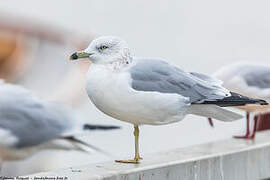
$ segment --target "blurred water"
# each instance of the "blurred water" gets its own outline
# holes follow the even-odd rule
[[[86,34],[94,32],[99,35],[116,35],[125,38],[136,56],[160,57],[183,68],[188,71],[196,71],[210,74],[223,65],[239,61],[252,61],[260,63],[268,63],[270,56],[270,13],[269,9],[270,1],[264,0],[259,1],[247,0],[233,0],[221,1],[209,0],[201,1],[197,0],[165,1],[160,0],[136,1],[128,1],[124,0],[114,1],[98,0],[100,1],[77,0],[76,2],[71,0],[45,1],[27,0],[29,1],[1,1],[0,6],[1,13],[8,12],[64,27],[72,31]],[[240,132],[244,124],[243,120],[230,123],[215,122],[215,129],[210,128],[206,120],[199,117],[189,116],[179,123],[159,127],[145,126],[141,128],[141,148],[142,154],[162,151],[227,138]],[[93,144],[103,148],[119,158],[133,155],[133,141],[132,126],[109,118],[100,112],[86,99],[85,104],[80,109],[81,117],[92,122],[108,124],[117,124],[122,126],[122,130],[106,133],[102,132],[94,133],[84,138]],[[23,163],[12,163],[4,167],[7,174],[25,174],[46,169],[51,169],[91,163],[112,159],[96,153],[90,155],[86,155],[74,152],[42,152]]]

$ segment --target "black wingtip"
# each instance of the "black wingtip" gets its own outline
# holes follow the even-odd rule
[[[117,126],[113,126],[103,125],[99,125],[85,124],[83,127],[84,130],[108,130],[119,129],[122,127]]]
[[[257,104],[264,105],[268,105],[268,103],[264,100],[258,100]]]
[[[239,106],[244,106],[250,104],[264,105],[268,105],[268,104],[265,100],[250,98],[233,92],[229,92],[231,93],[231,96],[223,98],[224,99],[218,99],[214,101],[205,101],[202,103],[200,104],[213,104],[217,105],[221,107]]]

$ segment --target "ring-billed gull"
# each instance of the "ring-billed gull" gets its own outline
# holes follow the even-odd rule
[[[270,100],[270,66],[243,62],[239,62],[241,63],[236,63],[225,66],[213,74],[213,76],[223,81],[224,82],[223,86],[232,91],[243,94],[243,95],[248,96],[255,98],[260,98],[264,99],[268,101]],[[259,115],[266,113],[270,111],[270,106],[265,106],[252,105],[248,106],[242,106],[236,107],[245,111],[246,111],[246,134],[243,136],[234,136],[237,138],[255,139],[256,130],[259,118],[263,116]],[[250,133],[250,112],[255,114],[254,118],[253,131],[254,132]]]
[[[131,163],[138,163],[140,159],[138,138],[139,134],[139,125],[147,124],[150,125],[162,125],[180,121],[188,114],[194,114],[206,117],[211,117],[223,121],[232,121],[241,118],[242,116],[227,110],[221,108],[220,106],[227,106],[244,105],[250,103],[266,104],[263,100],[252,99],[233,93],[221,86],[222,82],[209,76],[203,74],[192,72],[193,73],[186,72],[162,60],[139,58],[132,56],[126,42],[116,37],[107,36],[98,38],[91,42],[89,46],[81,52],[77,52],[71,55],[70,60],[75,60],[81,58],[89,58],[93,64],[88,69],[86,87],[88,95],[97,108],[106,114],[119,120],[128,122],[134,124],[135,148],[135,158],[131,160],[121,160],[116,162]]]
[[[6,83],[0,80],[0,92],[1,96],[0,101],[0,160],[7,161],[23,159],[28,157],[38,151],[43,149],[84,150],[83,148],[80,148],[79,144],[93,148],[96,148],[88,144],[83,142],[74,136],[81,134],[86,131],[99,130],[107,130],[120,128],[116,126],[107,126],[87,124],[79,120],[72,110],[68,107],[61,104],[46,102],[40,99],[27,90],[20,86]],[[53,140],[58,140],[65,140],[68,143],[57,143]]]

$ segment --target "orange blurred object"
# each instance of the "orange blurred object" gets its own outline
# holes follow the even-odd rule
[[[2,78],[6,80],[7,81],[13,81],[16,76],[20,75],[23,71],[23,60],[25,56],[25,51],[26,51],[23,46],[18,37],[17,39],[16,36],[8,35],[5,33],[1,33],[0,31],[0,78]]]
[[[95,37],[91,34],[86,36],[77,34],[45,23],[38,23],[32,20],[9,16],[0,15],[0,79],[4,79],[5,81],[20,84],[33,91],[39,95],[48,99],[73,104],[79,104],[79,100],[82,94],[81,93],[84,86],[84,76],[90,64],[90,61],[82,62],[77,63],[77,66],[72,66],[68,59],[72,52],[86,46]]]

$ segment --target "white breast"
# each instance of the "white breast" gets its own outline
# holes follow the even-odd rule
[[[152,124],[150,125],[166,124],[182,120],[185,114],[185,112],[189,104],[186,104],[187,99],[185,97],[175,94],[164,94],[157,92],[150,92],[136,91],[131,88],[131,80],[130,75],[128,71],[124,69],[120,70],[113,70],[103,65],[92,65],[89,70],[87,74],[87,78],[86,89],[89,96],[91,100],[96,106],[100,110],[106,114],[120,120],[128,122],[139,125],[142,124]]]

